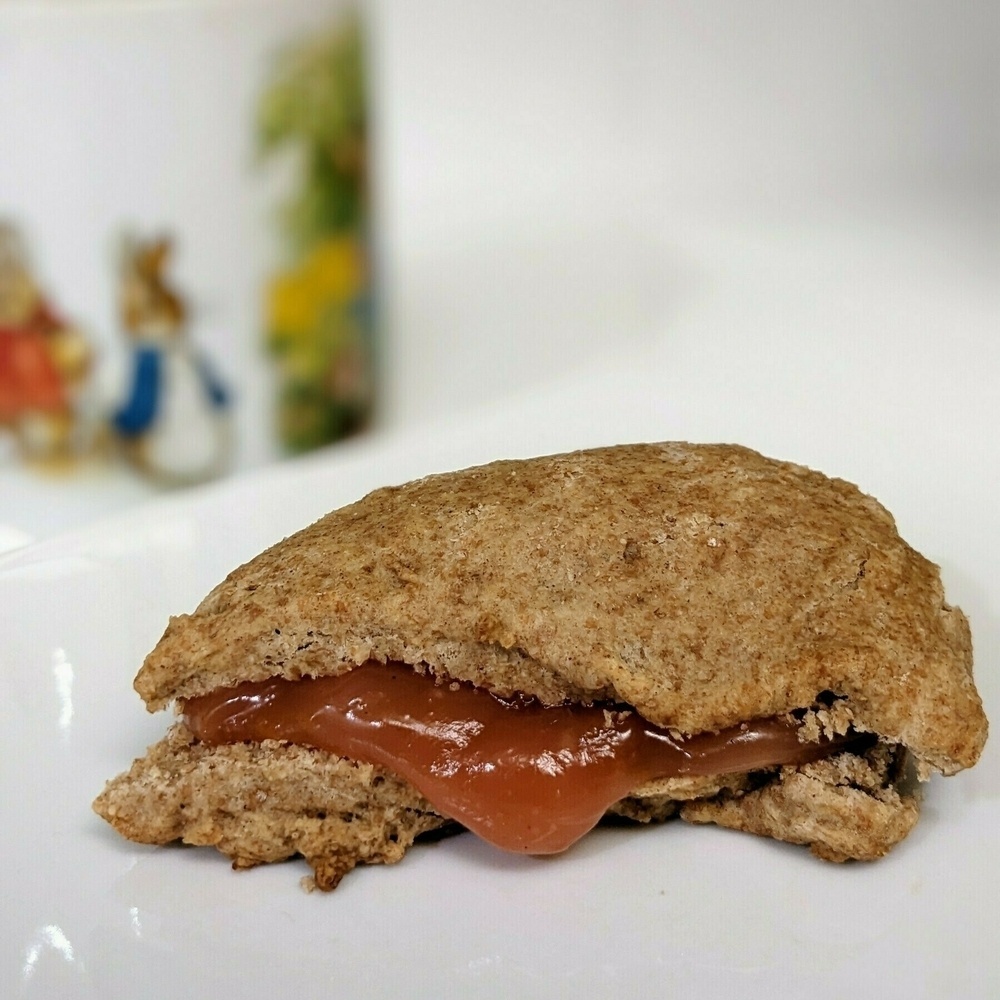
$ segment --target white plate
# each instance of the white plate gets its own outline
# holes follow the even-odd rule
[[[812,859],[805,850],[722,830],[674,824],[651,828],[598,830],[564,856],[543,860],[506,856],[467,835],[412,850],[398,866],[357,869],[330,895],[302,891],[303,862],[290,862],[235,874],[214,850],[139,847],[121,839],[89,809],[95,793],[164,732],[168,719],[146,714],[130,680],[172,613],[189,610],[227,571],[271,542],[373,486],[511,451],[547,450],[565,443],[554,430],[511,438],[507,418],[416,447],[417,438],[360,444],[340,452],[144,507],[110,523],[0,557],[0,601],[4,634],[0,665],[3,899],[0,997],[99,998],[432,996],[708,996],[836,998],[869,995],[904,998],[998,995],[1000,968],[996,946],[1000,770],[991,747],[978,769],[932,783],[917,831],[887,858],[876,864],[833,866]],[[974,539],[946,553],[953,577],[986,619],[987,658],[996,659],[996,625],[982,588],[989,580]],[[920,524],[919,507],[903,505]]]

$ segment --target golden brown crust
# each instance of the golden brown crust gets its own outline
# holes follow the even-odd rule
[[[730,445],[659,444],[624,446],[523,461],[502,462],[377,491],[287,539],[232,573],[191,614],[174,618],[137,677],[136,687],[151,709],[243,680],[340,673],[372,657],[414,663],[509,694],[519,690],[547,701],[609,699],[631,704],[654,723],[688,732],[716,729],[810,705],[823,690],[841,695],[856,724],[906,746],[924,763],[949,774],[976,762],[986,737],[986,722],[973,681],[970,630],[960,610],[946,605],[937,568],[899,538],[892,517],[877,502],[846,482]]]

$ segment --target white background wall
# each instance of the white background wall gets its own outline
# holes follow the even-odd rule
[[[440,0],[418,4],[384,3],[379,10],[387,233],[391,239],[395,375],[388,411],[401,418],[462,403],[636,340],[667,337],[681,306],[716,252],[734,231],[782,254],[782,238],[833,240],[825,255],[852,254],[851,240],[862,243],[859,256],[899,256],[910,242],[950,241],[956,253],[997,261],[1000,172],[1000,5],[989,2],[815,2],[720,0],[685,2],[466,3]]]
[[[978,267],[996,251],[1000,134],[1000,6],[988,0],[872,2],[553,0],[547,3],[377,0],[369,5],[375,76],[377,186],[386,309],[384,423],[407,424],[470,406],[605,354],[667,336],[685,290],[730,231],[773,249],[783,235],[839,235],[896,247],[937,232]],[[323,18],[338,5],[321,0],[23,3],[0,0],[0,211],[23,222],[46,281],[61,306],[88,326],[104,352],[110,385],[120,344],[113,304],[113,244],[120,226],[170,227],[180,239],[175,275],[198,309],[196,334],[240,388],[241,467],[271,458],[268,370],[260,355],[259,287],[280,252],[271,221],[284,178],[254,166],[251,118],[263,68],[278,41]]]

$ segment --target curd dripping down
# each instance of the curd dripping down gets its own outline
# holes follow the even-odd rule
[[[453,819],[496,846],[518,853],[543,854],[562,852],[591,829],[611,805],[651,779],[692,775],[722,775],[818,759],[867,739],[853,734],[818,743],[801,743],[795,724],[778,718],[755,720],[724,731],[677,739],[631,712],[584,705],[545,707],[534,701],[506,701],[466,684],[441,684],[405,665],[369,662],[338,677],[245,683],[188,700],[182,705],[186,721],[196,738],[211,745],[269,739],[315,747],[385,768],[412,783],[440,814]]]

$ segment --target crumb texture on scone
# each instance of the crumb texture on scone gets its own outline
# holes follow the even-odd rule
[[[919,817],[919,792],[907,771],[908,759],[907,751],[881,744],[863,754],[843,753],[831,758],[796,767],[782,767],[777,778],[751,790],[724,791],[712,798],[683,803],[679,815],[690,823],[711,823],[800,845],[808,845],[813,854],[828,861],[877,860],[907,836]]]
[[[94,810],[125,837],[138,843],[167,844],[179,840],[191,845],[212,846],[230,858],[237,869],[302,855],[313,869],[316,887],[330,890],[357,864],[393,863],[400,860],[417,836],[449,825],[411,785],[386,771],[318,750],[273,742],[209,747],[196,741],[183,723],[178,723],[126,772],[111,780],[94,803]]]
[[[192,614],[175,617],[138,675],[135,685],[150,709],[241,681],[336,674],[372,658],[416,664],[508,694],[521,691],[547,701],[603,699],[630,704],[656,724],[688,732],[716,729],[810,705],[822,691],[842,698],[856,725],[907,747],[925,764],[948,774],[975,763],[986,737],[986,723],[972,677],[971,638],[964,614],[946,604],[937,567],[900,539],[891,515],[876,501],[846,482],[730,445],[655,444],[620,446],[523,461],[505,461],[376,491],[279,543],[229,575]]]
[[[374,766],[348,761],[326,752],[274,742],[209,747],[196,741],[181,722],[128,771],[112,780],[94,803],[94,809],[123,835],[140,843],[164,844],[179,840],[187,844],[215,847],[240,868],[302,856],[313,869],[313,885],[329,891],[356,865],[398,862],[419,835],[457,826],[439,814],[409,784]],[[918,802],[901,780],[903,751],[879,745],[859,755],[845,753],[821,762],[746,775],[672,779],[651,783],[610,807],[608,816],[643,823],[660,822],[676,816],[695,823],[712,823],[809,846],[813,853],[827,860],[870,860],[881,856],[906,835],[918,816]]]

